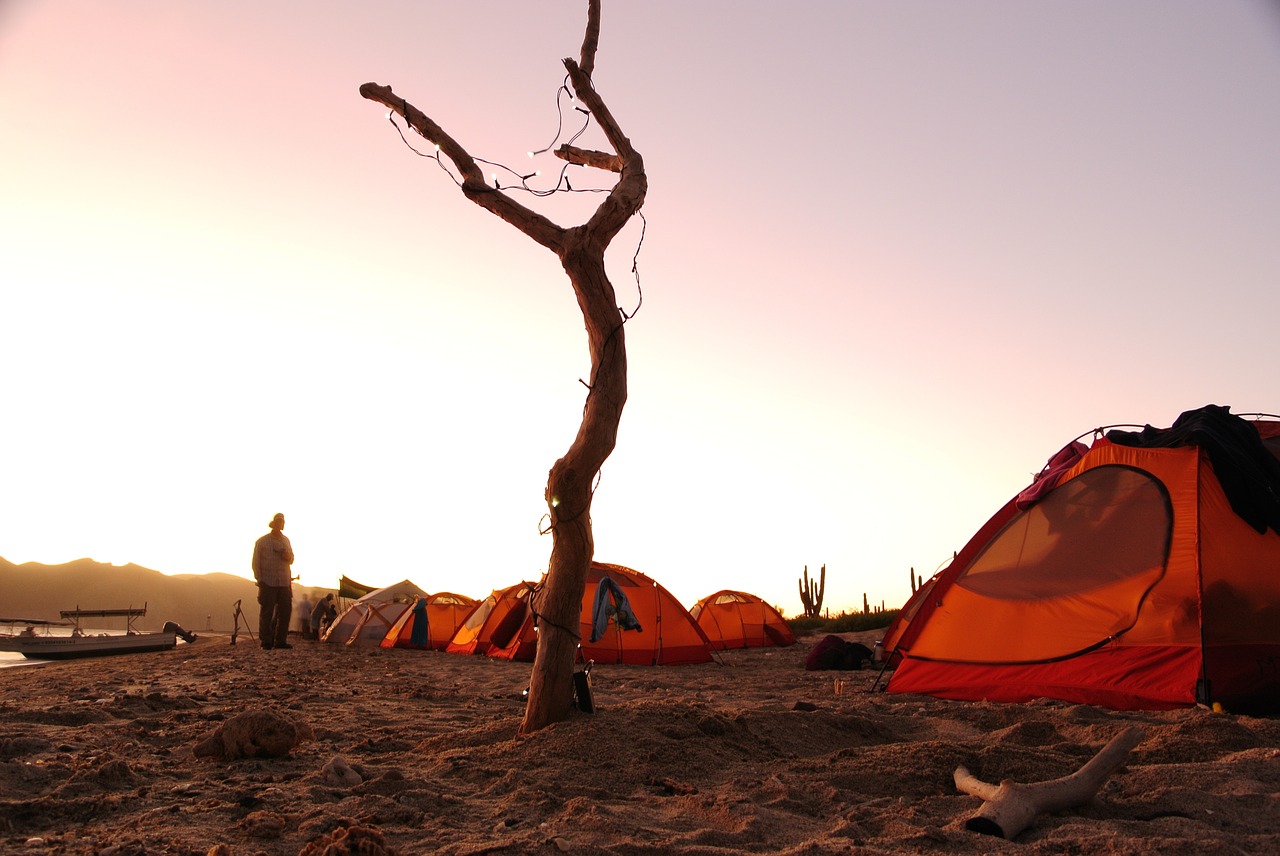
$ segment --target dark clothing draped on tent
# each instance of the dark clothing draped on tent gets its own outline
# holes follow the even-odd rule
[[[598,584],[594,600],[592,625],[591,642],[598,642],[607,631],[610,618],[614,618],[617,624],[624,630],[642,630],[640,623],[636,617],[622,588],[610,577],[606,575],[601,578]]]
[[[416,647],[425,647],[429,639],[429,625],[427,611],[427,599],[419,597],[412,608],[414,613],[414,622],[410,638],[410,644]]]
[[[1205,450],[1233,510],[1260,534],[1270,528],[1280,534],[1280,462],[1265,448],[1258,433],[1249,423],[1220,406],[1208,405],[1199,409],[1185,412],[1167,429],[1157,429],[1148,425],[1140,432],[1113,430],[1107,433],[1107,439],[1121,445],[1152,448],[1187,446],[1197,446]]]

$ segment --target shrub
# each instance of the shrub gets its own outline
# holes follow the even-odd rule
[[[888,626],[897,615],[898,609],[867,613],[858,612],[838,615],[830,618],[804,616],[788,619],[788,623],[796,637],[835,633],[859,632],[884,628]]]

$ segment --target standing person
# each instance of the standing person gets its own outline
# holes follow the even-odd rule
[[[289,540],[283,533],[285,522],[284,514],[276,513],[270,524],[270,531],[256,541],[252,561],[252,570],[258,586],[259,618],[259,636],[263,648],[269,650],[276,648],[288,649],[292,647],[286,640],[292,611],[291,571],[294,555]]]
[[[308,639],[313,638],[311,626],[312,604],[310,598],[305,595],[298,603],[294,611],[298,622],[300,636],[304,639]]]

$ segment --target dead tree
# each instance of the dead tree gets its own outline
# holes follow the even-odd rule
[[[643,162],[595,89],[592,80],[600,23],[600,1],[589,0],[587,24],[579,61],[563,59],[574,95],[599,125],[614,153],[563,145],[554,153],[568,163],[608,170],[619,175],[614,186],[585,224],[566,228],[529,209],[487,181],[473,157],[430,118],[387,87],[369,82],[360,87],[361,95],[398,113],[412,129],[439,147],[460,173],[463,196],[509,223],[557,255],[571,283],[585,321],[591,363],[590,380],[579,431],[566,453],[551,467],[545,493],[553,542],[548,571],[535,605],[539,618],[539,641],[521,733],[531,732],[569,717],[582,597],[594,549],[590,516],[593,487],[598,472],[615,447],[620,418],[627,396],[627,365],[623,324],[628,317],[619,307],[603,261],[610,242],[643,205],[648,185]]]

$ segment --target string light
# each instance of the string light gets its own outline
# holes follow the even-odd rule
[[[528,186],[530,180],[541,176],[541,170],[521,174],[506,165],[475,157],[476,162],[495,168],[488,176],[495,190],[521,190],[539,197],[546,197],[558,192],[579,193],[608,193],[610,188],[573,188],[568,175],[568,168],[577,164],[566,163],[560,170],[555,185],[549,189],[541,190]],[[570,79],[567,75],[555,94],[559,121],[555,137],[546,147],[525,153],[531,159],[554,148],[564,131],[564,110],[561,96],[566,96],[569,105],[587,117],[583,125],[564,144],[571,145],[588,129],[590,122],[590,112],[582,108],[568,85]],[[645,237],[647,221],[642,212],[637,212],[642,224],[631,270],[636,281],[638,298],[635,308],[629,313],[621,307],[617,307],[624,324],[637,314],[643,303],[643,295],[638,267],[638,259]],[[417,155],[434,159],[459,187],[464,184],[440,156],[440,143],[433,143],[433,152],[429,154],[420,151],[410,144],[403,131],[395,120],[395,110],[388,111],[388,119],[396,130],[407,147]],[[500,182],[498,170],[512,176],[520,182],[504,187]],[[409,105],[405,101],[403,109],[407,115]]]
[[[498,191],[519,190],[541,198],[562,192],[577,193],[609,193],[611,188],[604,187],[573,188],[567,174],[570,167],[581,165],[566,162],[560,169],[555,184],[548,189],[540,189],[529,185],[529,180],[541,177],[541,169],[527,174],[513,169],[507,165],[478,158],[473,158],[477,163],[494,168],[489,177],[493,189]],[[570,77],[566,75],[556,94],[558,125],[554,138],[546,147],[526,152],[527,156],[532,159],[555,148],[565,133],[565,101],[575,111],[582,113],[585,118],[582,124],[565,142],[564,146],[571,146],[590,128],[591,112],[581,106],[569,86]],[[442,169],[461,187],[463,183],[461,179],[440,156],[440,145],[436,143],[432,154],[423,153],[410,144],[404,132],[395,120],[395,110],[388,111],[388,119],[395,128],[408,148],[420,156],[434,158]],[[513,183],[504,185],[500,179],[500,175],[512,176]],[[403,108],[405,116],[409,108],[406,100]],[[412,129],[412,125],[406,116],[406,126]]]

